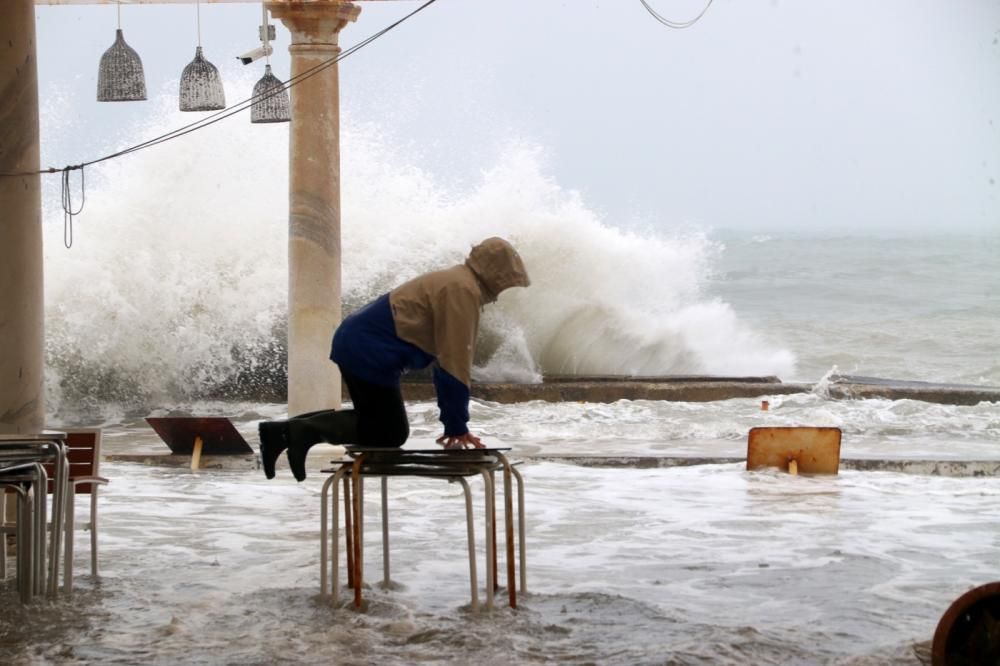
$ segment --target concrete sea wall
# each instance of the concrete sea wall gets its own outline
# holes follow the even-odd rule
[[[568,401],[609,403],[619,400],[653,400],[700,402],[738,398],[751,398],[810,392],[817,387],[808,383],[786,383],[775,377],[731,377],[679,376],[665,377],[557,376],[545,378],[540,384],[472,383],[473,398],[502,403],[513,403],[539,400],[551,402]],[[932,383],[853,376],[836,376],[824,383],[823,391],[832,399],[881,399],[898,400],[907,399],[944,404],[973,405],[982,402],[1000,402],[1000,387]],[[433,400],[435,395],[433,385],[426,381],[404,382],[403,393],[406,400]]]

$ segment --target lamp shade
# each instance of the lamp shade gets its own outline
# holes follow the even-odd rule
[[[186,66],[182,73],[180,81],[179,104],[180,111],[202,111],[219,110],[225,108],[225,98],[223,85],[217,68],[203,57],[202,46],[198,46],[193,61]]]
[[[103,102],[126,101],[139,101],[146,100],[147,96],[142,62],[136,51],[124,41],[122,29],[117,29],[115,42],[101,57],[98,80],[97,101]]]
[[[253,91],[253,101],[251,109],[251,123],[273,123],[290,121],[289,96],[281,81],[272,74],[270,65],[266,65],[264,75],[255,85]]]

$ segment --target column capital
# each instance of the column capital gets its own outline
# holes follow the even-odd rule
[[[292,34],[292,45],[317,44],[337,44],[339,32],[350,23],[356,21],[361,11],[360,6],[346,0],[269,0],[264,4],[273,17],[281,20]]]

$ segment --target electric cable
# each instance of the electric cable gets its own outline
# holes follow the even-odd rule
[[[209,126],[252,107],[257,102],[264,100],[289,89],[318,74],[381,37],[410,18],[433,4],[436,0],[429,0],[418,8],[391,24],[337,55],[306,70],[282,84],[230,106],[207,117],[112,154],[76,165],[67,165],[60,169],[54,168],[42,169],[34,171],[10,173],[0,172],[0,177],[18,177],[58,173],[62,173],[61,186],[61,196],[64,215],[64,244],[68,250],[73,245],[73,218],[81,213],[86,200],[85,179],[85,167],[113,159],[178,138]],[[79,207],[74,210],[70,181],[70,173],[76,170],[81,172],[81,199]]]
[[[690,27],[703,17],[714,0],[708,0],[707,4],[697,16],[687,21],[679,22],[668,19],[658,13],[648,4],[647,0],[640,0],[641,3],[654,18],[662,24],[668,27],[676,29],[682,29]]]
[[[70,172],[74,170],[82,170],[86,167],[136,152],[185,135],[209,126],[249,108],[256,102],[262,100],[289,89],[318,74],[381,37],[407,20],[436,2],[438,0],[428,0],[424,4],[406,15],[337,55],[310,68],[284,82],[281,87],[276,87],[232,105],[211,115],[161,135],[111,154],[75,165],[70,165],[60,168],[51,168],[20,172],[0,172],[0,177],[17,177]],[[68,179],[64,176],[64,184],[68,186]]]

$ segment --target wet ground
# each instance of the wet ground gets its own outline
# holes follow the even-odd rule
[[[490,663],[832,663],[919,663],[913,644],[929,640],[941,613],[964,590],[995,578],[1000,540],[1000,480],[938,478],[878,472],[847,472],[831,478],[796,478],[774,472],[748,473],[734,465],[648,470],[606,470],[536,462],[526,466],[529,590],[518,609],[470,614],[461,497],[457,487],[436,481],[402,480],[392,482],[393,576],[402,590],[368,589],[369,606],[363,614],[318,597],[318,476],[299,484],[287,478],[266,482],[258,472],[201,472],[124,464],[106,465],[113,482],[102,499],[101,578],[78,575],[74,597],[20,608],[9,583],[0,591],[5,609],[0,625],[0,662],[12,664],[59,663],[439,663],[455,661]],[[382,573],[376,523],[370,523],[366,557],[369,581]],[[369,522],[378,520],[377,495],[370,490],[366,509]],[[81,544],[76,570],[86,573],[85,547]]]
[[[319,494],[329,450],[310,455],[308,480],[298,485],[283,466],[270,482],[250,462],[219,471],[111,462],[103,470],[112,481],[101,497],[101,576],[87,576],[86,539],[78,537],[75,595],[20,607],[11,580],[0,586],[0,664],[365,664],[460,663],[730,664],[917,664],[943,612],[962,592],[997,578],[1000,559],[1000,478],[940,476],[846,469],[832,477],[794,477],[775,471],[747,472],[737,463],[647,469],[590,467],[529,460],[521,467],[526,482],[528,590],[516,611],[506,608],[470,613],[463,502],[459,487],[435,480],[404,479],[391,482],[392,576],[399,589],[369,588],[364,612],[319,596]],[[797,422],[845,424],[845,455],[874,458],[996,458],[997,406],[967,407],[869,401],[842,403],[797,396],[773,401],[771,412],[761,413],[757,401],[730,401],[708,405],[650,403],[473,405],[473,418],[489,441],[513,446],[513,456],[550,452],[580,455],[739,455],[748,426]],[[167,452],[149,428],[139,421],[106,427],[107,451]],[[366,580],[377,581],[382,571],[377,490],[371,486],[366,499]],[[428,446],[437,429],[433,404],[411,405],[415,449]],[[279,417],[280,406],[258,405],[246,410],[229,406],[237,426],[253,445],[256,419]],[[481,501],[476,501],[479,561],[483,561]]]

